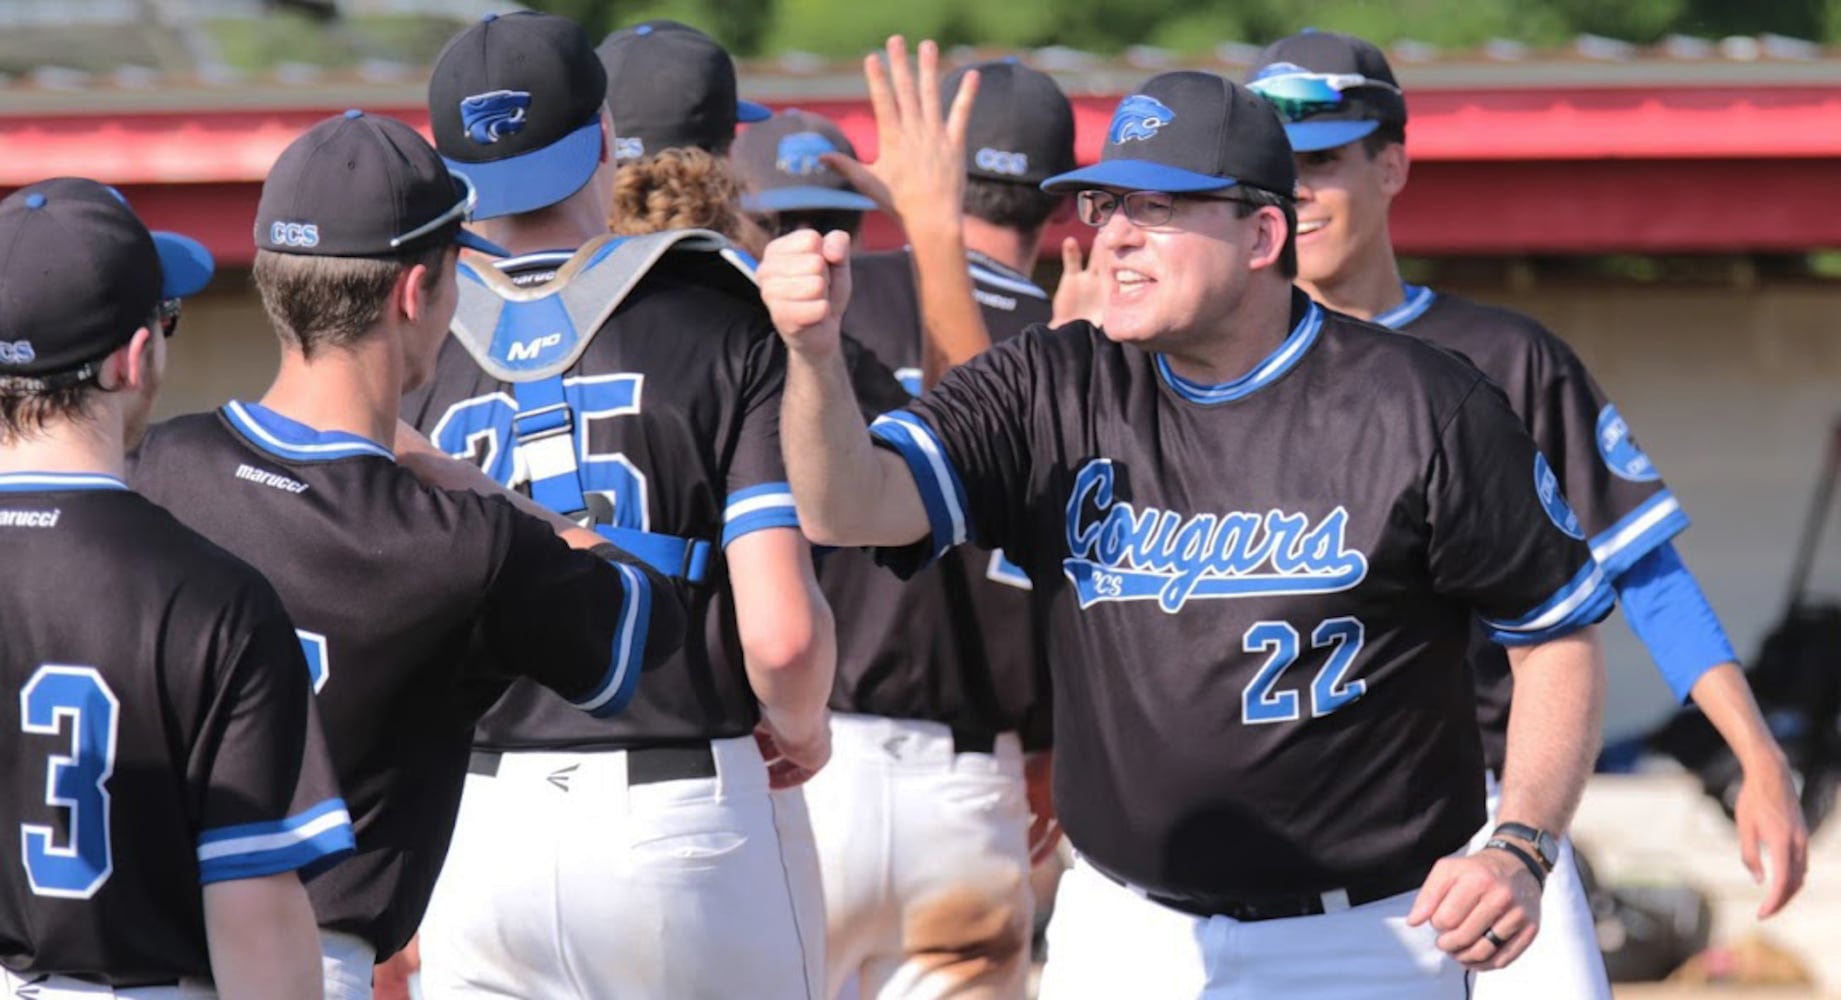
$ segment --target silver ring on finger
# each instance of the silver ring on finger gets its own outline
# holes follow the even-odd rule
[[[1482,936],[1497,949],[1505,947],[1508,942],[1496,933],[1493,928],[1485,930]]]

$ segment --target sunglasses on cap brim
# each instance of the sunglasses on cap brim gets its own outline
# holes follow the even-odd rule
[[[456,204],[427,222],[391,239],[389,245],[391,249],[399,249],[450,225],[465,221],[471,214],[477,203],[478,193],[470,179],[463,173],[451,172],[450,176],[460,183],[465,192]]]
[[[1398,95],[1402,92],[1396,85],[1357,74],[1334,74],[1300,71],[1279,73],[1258,79],[1248,84],[1246,88],[1269,102],[1286,122],[1295,122],[1338,109],[1343,105],[1347,91],[1363,88],[1378,88]]]

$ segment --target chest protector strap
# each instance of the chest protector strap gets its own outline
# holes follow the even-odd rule
[[[516,406],[511,443],[516,469],[528,477],[532,497],[548,508],[592,527],[602,536],[667,575],[699,584],[706,578],[714,541],[650,532],[615,520],[643,522],[643,512],[611,510],[593,505],[581,481],[580,457],[586,452],[586,431],[567,399],[563,374],[577,363],[595,334],[630,294],[671,253],[715,253],[732,263],[741,280],[753,284],[752,262],[718,234],[704,230],[677,230],[628,238],[603,236],[581,247],[546,284],[522,287],[497,268],[462,259],[459,265],[459,297],[451,333],[487,374],[510,385]]]

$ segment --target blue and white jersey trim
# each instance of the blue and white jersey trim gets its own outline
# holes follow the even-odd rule
[[[721,544],[725,547],[737,539],[753,532],[773,528],[798,528],[799,524],[794,499],[788,484],[783,482],[761,484],[737,491],[729,495],[723,517],[724,526]]]
[[[326,461],[368,455],[378,456],[394,461],[395,457],[390,449],[360,436],[340,431],[320,431],[285,417],[258,404],[231,401],[222,408],[225,416],[235,428],[260,449],[280,458],[296,461]]]
[[[891,446],[908,464],[931,524],[934,559],[967,540],[970,533],[964,487],[942,441],[922,419],[907,411],[895,411],[877,418],[870,427],[871,435]]]
[[[1436,300],[1436,293],[1428,287],[1411,285],[1403,282],[1402,287],[1405,297],[1401,304],[1374,316],[1370,322],[1394,330],[1398,330],[1422,316]]]
[[[632,700],[643,665],[652,599],[650,582],[644,573],[629,565],[613,563],[622,580],[623,594],[619,623],[615,636],[613,654],[608,671],[597,688],[586,697],[572,702],[578,708],[600,718],[610,717],[623,711]]]
[[[1593,555],[1609,580],[1615,581],[1639,561],[1689,526],[1689,519],[1669,490],[1663,490],[1648,499],[1609,528],[1591,539]]]
[[[1185,400],[1202,405],[1222,404],[1246,397],[1278,379],[1296,365],[1314,343],[1322,325],[1324,313],[1321,307],[1312,301],[1301,320],[1279,347],[1250,372],[1232,381],[1214,385],[1203,384],[1182,377],[1172,370],[1165,355],[1154,355],[1157,370],[1167,385]]]
[[[25,493],[108,490],[128,490],[127,485],[119,478],[106,474],[86,473],[32,472],[0,474],[0,493]]]
[[[355,849],[355,838],[344,800],[332,797],[288,819],[207,830],[199,836],[197,851],[201,884],[235,879],[254,878],[305,868]]]
[[[995,289],[1044,300],[1050,299],[1048,293],[1039,286],[1025,279],[1001,272],[988,265],[972,262],[969,266],[969,273],[976,283]]]
[[[1503,645],[1533,645],[1566,635],[1596,621],[1609,611],[1615,599],[1615,592],[1608,584],[1602,569],[1594,560],[1581,568],[1573,578],[1549,599],[1520,618],[1510,620],[1480,619],[1490,631],[1492,640]]]

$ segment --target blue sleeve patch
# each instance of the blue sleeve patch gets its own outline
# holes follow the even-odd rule
[[[799,523],[794,499],[788,483],[777,482],[762,484],[737,491],[728,497],[723,516],[724,525],[721,543],[725,548],[738,538],[757,531],[773,528],[799,528]]]
[[[1535,456],[1534,477],[1538,498],[1543,509],[1553,523],[1565,534],[1576,539],[1584,540],[1585,533],[1575,513],[1566,499],[1555,474],[1543,454],[1537,451]]]
[[[1660,480],[1660,474],[1650,459],[1636,443],[1626,423],[1613,404],[1607,403],[1601,411],[1596,422],[1596,441],[1599,452],[1608,469],[1615,475],[1627,481],[1645,483]]]
[[[871,436],[893,448],[906,462],[919,492],[931,526],[935,559],[964,542],[970,535],[965,493],[960,477],[940,439],[924,421],[908,411],[895,411],[877,418],[870,427]]]
[[[1636,564],[1689,526],[1689,519],[1669,490],[1663,490],[1650,498],[1591,540],[1594,557],[1611,580],[1615,581]]]
[[[1565,636],[1600,620],[1608,613],[1614,602],[1614,593],[1607,583],[1600,567],[1589,560],[1573,578],[1545,602],[1521,617],[1511,620],[1481,619],[1494,642],[1507,646],[1535,645]]]
[[[1649,651],[1663,679],[1680,700],[1686,701],[1695,683],[1712,667],[1737,660],[1736,652],[1697,582],[1672,545],[1666,542],[1654,548],[1614,582],[1628,623]]]
[[[572,702],[576,707],[598,718],[607,718],[623,712],[633,699],[643,667],[652,601],[651,584],[645,574],[629,565],[614,563],[613,567],[621,577],[624,592],[608,670],[596,688],[585,697]]]
[[[260,877],[296,870],[324,867],[328,862],[355,849],[355,838],[344,800],[333,797],[285,820],[218,828],[206,831],[199,836],[197,851],[201,884]]]

